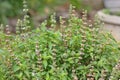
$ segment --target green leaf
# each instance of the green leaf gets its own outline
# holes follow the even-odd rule
[[[0,53],[4,53],[5,52],[1,49],[0,48]]]
[[[47,66],[48,65],[47,60],[43,60],[43,63],[45,70]]]
[[[16,72],[20,70],[20,67],[18,66],[14,66],[13,68],[14,70],[12,71]]]
[[[30,76],[29,71],[25,70],[24,72],[29,79]]]
[[[46,80],[50,80],[50,77],[48,73],[46,76]]]
[[[67,61],[72,64],[73,63],[74,63],[72,56],[71,58],[68,58]]]
[[[23,74],[21,71],[18,75],[17,73],[16,75],[20,80],[22,78]]]

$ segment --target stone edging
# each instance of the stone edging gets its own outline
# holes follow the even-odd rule
[[[98,11],[97,15],[100,20],[106,23],[117,25],[119,25],[120,27],[120,16],[118,16],[106,14],[101,10],[99,11]]]

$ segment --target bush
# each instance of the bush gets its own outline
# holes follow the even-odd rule
[[[71,9],[70,10],[70,16],[68,20],[66,22],[61,16],[60,19],[60,29],[55,28],[58,26],[55,19],[55,14],[51,16],[51,20],[50,21],[51,25],[48,29],[46,26],[48,21],[45,21],[41,24],[39,28],[32,30],[31,29],[29,24],[29,20],[26,16],[28,15],[25,15],[23,20],[19,20],[17,25],[16,32],[17,35],[11,35],[9,29],[10,29],[7,25],[6,28],[6,34],[1,31],[0,34],[1,37],[0,42],[0,75],[1,73],[0,78],[2,80],[87,80],[100,80],[98,79],[104,80],[108,80],[111,76],[115,75],[113,70],[112,72],[113,67],[117,64],[120,54],[119,46],[109,33],[105,33],[100,31],[101,24],[97,19],[94,24],[89,24],[87,21],[86,16],[86,12],[82,12],[84,14],[82,19],[80,19],[75,15],[75,11]],[[116,79],[120,78],[119,76],[116,76],[115,80]],[[2,30],[2,25],[1,28]],[[31,31],[29,32],[30,29]]]

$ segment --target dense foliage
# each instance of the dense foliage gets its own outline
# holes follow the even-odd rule
[[[119,73],[119,65],[118,61],[120,58],[120,53],[119,46],[109,33],[105,33],[98,29],[102,26],[100,22],[96,20],[94,24],[92,24],[88,22],[86,16],[86,12],[82,12],[84,14],[82,19],[80,19],[75,15],[75,11],[70,8],[70,14],[69,19],[65,21],[61,16],[60,19],[60,29],[56,28],[57,26],[55,18],[55,14],[51,16],[51,18],[50,22],[51,26],[47,29],[47,21],[44,21],[40,26],[40,27],[33,30],[31,30],[31,26],[28,24],[30,23],[27,15],[25,15],[23,20],[18,20],[17,26],[16,29],[16,35],[11,34],[9,26],[7,25],[5,29],[6,35],[3,31],[3,27],[1,24],[0,39],[0,80],[87,80],[108,80],[110,77],[110,80],[118,80],[120,77],[118,73]],[[27,12],[27,9],[24,9],[25,12]]]

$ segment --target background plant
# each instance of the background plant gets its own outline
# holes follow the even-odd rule
[[[46,15],[44,14],[48,15],[51,14],[51,10],[54,11],[55,7],[59,7],[57,6],[62,5],[66,3],[70,3],[77,7],[77,8],[81,8],[86,9],[89,7],[85,7],[83,4],[82,0],[66,0],[62,1],[58,0],[28,0],[28,4],[30,8],[29,14],[33,15],[37,15],[35,14],[37,13],[41,15]],[[8,24],[6,23],[8,23],[8,17],[9,19],[18,17],[21,18],[22,12],[21,14],[22,10],[22,4],[23,0],[19,0],[16,2],[13,0],[0,0],[0,23]]]

